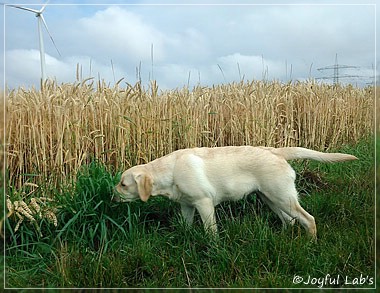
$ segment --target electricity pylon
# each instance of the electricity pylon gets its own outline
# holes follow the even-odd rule
[[[359,68],[357,66],[343,65],[338,64],[338,58],[336,53],[335,64],[333,65],[320,68],[316,69],[321,72],[322,72],[326,70],[333,70],[333,76],[328,76],[315,78],[318,79],[326,79],[333,80],[333,84],[335,85],[339,84],[339,80],[342,78],[357,78],[360,76],[356,75],[341,75],[339,72],[340,69],[355,69]]]

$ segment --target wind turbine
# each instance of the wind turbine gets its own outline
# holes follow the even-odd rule
[[[44,26],[51,40],[59,55],[60,56],[61,56],[60,52],[57,47],[50,33],[47,25],[43,16],[43,13],[47,5],[47,3],[43,5],[43,7],[39,10],[37,10],[25,7],[14,5],[6,5],[8,6],[27,11],[34,13],[37,18],[38,26],[39,43],[40,51],[41,73],[41,79],[43,83],[46,79],[46,68],[45,55],[44,44],[43,40],[42,27]]]

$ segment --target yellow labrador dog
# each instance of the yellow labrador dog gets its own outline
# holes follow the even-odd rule
[[[199,213],[206,229],[217,234],[217,228],[214,211],[214,207],[223,201],[232,200],[237,200],[255,191],[259,191],[262,199],[280,218],[283,224],[293,223],[296,218],[314,238],[316,235],[316,226],[314,217],[302,208],[298,201],[298,194],[295,187],[295,172],[286,160],[299,159],[311,159],[326,162],[335,162],[353,160],[358,159],[352,155],[337,153],[324,153],[299,147],[272,148],[268,147],[236,146],[229,146],[225,147],[205,148],[195,148],[178,150],[146,164],[134,166],[123,173],[120,181],[116,188],[114,201],[132,201],[139,198],[145,202],[152,196],[162,195],[180,203],[182,215],[188,224],[192,225],[195,208]]]

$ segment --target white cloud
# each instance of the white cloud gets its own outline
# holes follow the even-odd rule
[[[263,57],[265,56],[255,56],[243,55],[239,53],[236,53],[229,55],[218,58],[218,64],[223,72],[224,75],[228,81],[238,80],[242,78],[247,79],[270,79],[270,77],[281,75],[285,72],[284,66],[272,60],[268,60]],[[214,70],[216,71],[220,71],[219,66],[217,70],[214,65]]]
[[[141,65],[141,77],[146,84],[152,76],[151,47],[153,43],[153,71],[160,87],[181,87],[187,84],[190,75],[190,85],[219,83],[237,81],[241,78],[250,79],[273,78],[285,80],[290,77],[296,79],[322,76],[316,69],[334,64],[335,54],[338,53],[339,63],[369,68],[374,64],[375,18],[373,7],[364,5],[305,5],[296,0],[301,5],[270,5],[226,6],[210,5],[188,6],[133,5],[107,6],[49,5],[45,11],[45,17],[62,57],[58,57],[49,39],[45,33],[45,45],[48,76],[55,77],[60,82],[75,81],[77,64],[81,65],[83,78],[100,76],[110,82],[124,77],[128,83],[136,82],[136,68]],[[40,70],[38,43],[35,21],[31,15],[7,8],[5,22],[5,58],[7,83],[11,86],[39,84]]]
[[[36,50],[32,50],[16,49],[16,50],[5,51],[5,65],[6,73],[5,77],[6,84],[10,86],[16,85],[28,86],[32,84],[38,85],[41,76],[40,57],[40,52]]]
[[[77,78],[77,68],[79,65],[79,78],[84,79],[92,77],[96,79],[100,78],[106,80],[107,82],[116,81],[124,76],[121,69],[115,64],[113,70],[112,69],[111,63],[105,64],[99,62],[87,56],[73,56],[60,60],[45,53],[47,76],[51,79],[57,80],[59,83],[64,82],[74,82]],[[40,56],[40,52],[36,50],[28,50],[19,49],[15,50],[10,50],[5,52],[5,57],[6,61],[5,65],[6,77],[6,84],[11,87],[16,84],[27,87],[33,84],[38,86],[41,77]]]
[[[198,29],[194,27],[184,27],[181,32],[171,37],[170,48],[168,45],[168,49],[173,53],[172,55],[179,57],[181,60],[178,62],[188,62],[199,63],[203,62],[207,60],[212,56],[211,43],[205,35]]]
[[[93,17],[83,18],[79,21],[80,29],[83,30],[82,34],[85,35],[88,42],[89,49],[102,53],[106,53],[110,55],[124,55],[126,59],[137,61],[147,61],[151,59],[151,46],[153,43],[154,49],[154,58],[159,61],[164,57],[164,47],[167,40],[164,34],[147,23],[145,19],[136,14],[119,7],[112,6],[104,10],[96,12]]]
[[[207,71],[207,68],[196,68],[189,65],[183,64],[165,64],[161,66],[157,66],[154,70],[155,75],[155,79],[158,81],[158,85],[163,89],[167,89],[185,86],[188,85],[191,87],[199,83],[203,83],[205,82],[200,75],[201,75],[201,71],[203,72]]]
[[[36,50],[29,50],[17,49],[15,50],[10,50],[5,52],[6,64],[5,63],[6,75],[6,83],[9,85],[17,84],[25,86],[32,84],[38,85],[41,77],[41,73],[40,52]],[[76,68],[74,60],[69,60],[65,61],[56,59],[48,54],[45,54],[47,75],[50,77],[54,76],[54,78],[61,82],[66,82],[75,80],[75,70]]]

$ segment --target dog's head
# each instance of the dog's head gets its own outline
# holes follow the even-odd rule
[[[140,165],[131,168],[127,170],[122,174],[120,182],[116,185],[115,190],[115,194],[112,200],[119,202],[128,202],[136,200],[140,198],[142,201],[146,202],[149,198],[151,194],[153,186],[153,181],[152,177],[149,173],[144,166]]]

